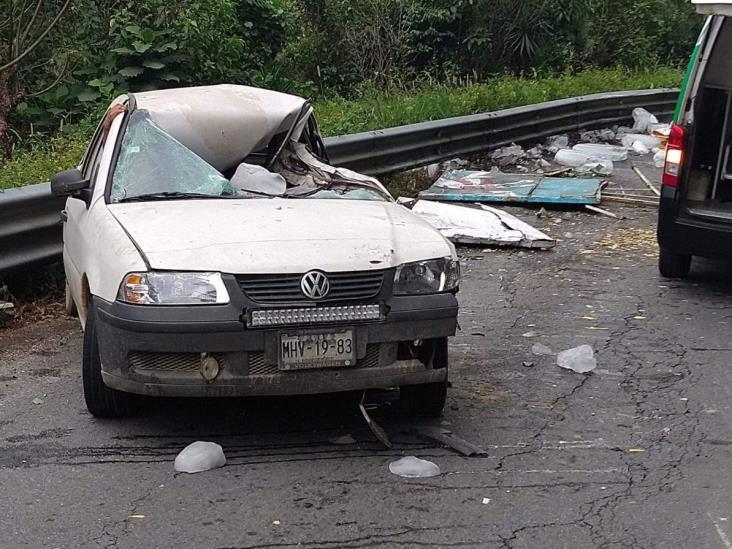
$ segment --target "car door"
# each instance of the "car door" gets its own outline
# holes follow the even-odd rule
[[[90,206],[103,149],[103,138],[102,125],[100,124],[95,133],[81,163],[80,169],[85,179],[89,179],[91,185],[85,199],[78,197],[69,197],[66,203],[65,210],[62,214],[64,251],[63,256],[66,279],[72,296],[83,318],[85,311],[80,310],[83,305],[82,295],[83,265],[83,255],[88,237],[85,220],[88,216]]]

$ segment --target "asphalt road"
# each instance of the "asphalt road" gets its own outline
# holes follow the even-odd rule
[[[393,451],[379,446],[358,415],[353,397],[278,398],[225,401],[168,400],[151,404],[140,417],[117,422],[92,419],[84,407],[80,375],[81,333],[75,321],[59,318],[0,332],[0,547],[186,547],[219,548],[337,547],[674,548],[732,548],[732,337],[732,266],[696,261],[690,281],[668,281],[657,275],[654,241],[654,211],[642,208],[607,206],[628,216],[624,222],[574,211],[537,219],[532,210],[515,210],[562,240],[552,252],[463,250],[464,276],[461,293],[460,332],[450,347],[452,385],[442,426],[489,451],[487,457],[465,457],[413,434],[414,421],[400,415],[391,392],[371,395],[380,406],[374,413],[394,441]],[[199,439],[221,443],[229,461],[224,468],[195,475],[174,474],[173,459],[186,444]],[[557,351],[587,343],[595,348],[598,368],[587,376],[558,368],[552,356],[532,356],[530,347],[540,342]],[[407,481],[388,472],[389,462],[403,455],[416,455],[439,464],[442,476]],[[642,185],[623,168],[614,180],[630,188]],[[332,444],[328,439],[350,433],[358,442],[344,446]]]

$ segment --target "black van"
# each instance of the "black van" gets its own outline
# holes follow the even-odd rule
[[[732,16],[732,5],[709,4],[697,6],[699,11],[717,13],[708,18],[693,52],[680,93],[667,148],[658,221],[658,239],[660,247],[659,268],[661,274],[668,277],[683,278],[688,274],[692,256],[732,256],[732,18],[723,15],[728,10]]]

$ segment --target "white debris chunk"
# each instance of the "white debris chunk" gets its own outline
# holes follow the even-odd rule
[[[631,149],[634,142],[639,141],[643,143],[647,148],[651,149],[655,147],[660,147],[662,139],[658,137],[644,134],[634,133],[630,133],[623,136],[621,142],[626,149]]]
[[[575,172],[580,173],[603,175],[611,175],[613,171],[614,166],[612,161],[606,158],[601,158],[589,155],[581,151],[568,149],[562,149],[557,152],[554,159],[558,163],[562,165],[574,168]]]
[[[271,195],[280,195],[284,193],[287,187],[285,179],[279,174],[271,172],[262,166],[244,163],[240,163],[231,179],[232,186],[236,189],[244,192],[251,191],[255,193],[263,193]]]
[[[556,152],[554,159],[559,164],[570,167],[577,167],[586,163],[589,159],[589,155],[581,152],[569,149],[561,149]]]
[[[557,356],[557,365],[562,368],[568,369],[580,373],[586,373],[595,369],[597,364],[592,347],[585,344],[580,346],[560,352]]]
[[[408,456],[400,459],[389,464],[389,468],[390,472],[396,475],[407,478],[424,478],[437,476],[441,474],[439,466],[432,462],[418,458],[414,456]]]
[[[477,207],[464,206],[424,200],[418,200],[412,208],[412,212],[421,217],[452,242],[463,244],[514,246],[530,248],[551,248],[557,242],[549,236],[517,218],[501,210],[484,205]]]
[[[660,168],[664,167],[665,159],[665,155],[666,151],[664,150],[658,150],[654,155],[653,160],[655,167]]]
[[[543,344],[539,343],[532,344],[531,350],[532,354],[540,356],[549,356],[554,354],[551,348]]]
[[[612,175],[614,169],[614,165],[612,161],[607,159],[593,158],[589,158],[587,162],[575,168],[575,172],[579,174],[591,174],[604,176],[608,176]]]
[[[426,169],[427,174],[430,179],[435,179],[439,173],[441,167],[440,163],[434,163],[427,166]]]
[[[636,140],[631,144],[631,149],[635,154],[640,155],[645,155],[650,153],[649,149],[641,140]]]
[[[211,442],[197,441],[185,447],[176,457],[174,464],[175,471],[189,473],[197,473],[221,467],[226,464],[226,459],[222,447],[218,444]]]
[[[653,124],[658,124],[658,121],[656,117],[644,108],[639,107],[632,110],[632,115],[634,120],[634,124],[632,130],[636,132],[647,132],[650,130],[649,126]]]
[[[610,160],[613,161],[623,161],[627,159],[627,150],[623,147],[605,144],[585,143],[576,144],[572,149],[585,154],[591,157]]]

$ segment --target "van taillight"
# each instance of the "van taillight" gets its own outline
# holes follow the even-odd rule
[[[686,133],[682,127],[676,124],[672,124],[666,150],[665,162],[662,180],[663,184],[673,187],[677,187],[679,176],[683,162],[684,156],[684,149]]]

